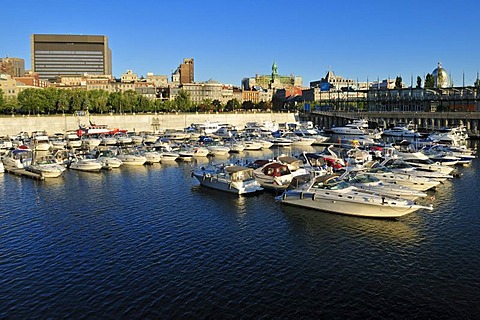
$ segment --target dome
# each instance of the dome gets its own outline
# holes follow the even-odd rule
[[[437,88],[443,88],[448,87],[450,83],[449,78],[447,71],[443,68],[442,69],[441,63],[438,63],[438,67],[437,68],[433,70],[432,75],[434,78],[434,87]]]

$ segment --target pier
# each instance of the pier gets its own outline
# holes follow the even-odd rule
[[[40,174],[28,171],[22,168],[9,168],[5,166],[5,171],[19,176],[24,176],[32,179],[39,180],[44,180],[44,177]]]

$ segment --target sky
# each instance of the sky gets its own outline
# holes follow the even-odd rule
[[[310,81],[320,80],[329,70],[345,78],[368,82],[401,76],[407,86],[434,70],[439,61],[450,75],[455,86],[473,85],[480,68],[479,1],[445,0],[362,1],[310,0],[306,1],[264,0],[222,1],[218,0],[184,1],[145,0],[141,1],[102,0],[24,0],[3,2],[0,23],[0,57],[17,57],[25,59],[26,69],[30,69],[30,34],[66,34],[107,35],[112,54],[113,75],[119,77],[129,69],[143,77],[149,72],[159,75],[168,75],[181,64],[184,58],[194,58],[196,82],[215,80],[219,82],[239,86],[244,78],[270,74],[273,62],[277,63],[279,75],[293,75],[302,77],[304,86],[308,86]]]

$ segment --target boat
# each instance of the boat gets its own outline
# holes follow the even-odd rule
[[[420,133],[419,133],[415,131],[411,128],[411,125],[399,125],[389,129],[385,129],[382,134],[383,136],[387,137],[391,137],[395,139],[395,140],[402,139],[418,139],[421,137]]]
[[[365,135],[367,134],[366,130],[361,128],[357,126],[345,126],[343,127],[334,127],[330,128],[330,130],[333,134],[342,135]]]
[[[129,149],[119,149],[119,152],[116,157],[122,161],[124,165],[131,166],[140,166],[144,165],[147,161],[146,157],[135,150]]]
[[[102,163],[96,159],[92,157],[93,158],[89,158],[85,156],[78,156],[72,153],[70,153],[69,161],[67,163],[67,168],[74,170],[82,171],[87,172],[99,172],[102,168]]]
[[[387,158],[379,164],[389,169],[393,172],[401,173],[419,177],[424,177],[437,180],[442,181],[453,178],[453,175],[449,174],[445,174],[437,171],[418,170],[417,168],[409,164],[400,158]]]
[[[203,186],[239,195],[255,193],[262,191],[263,189],[257,180],[255,179],[252,168],[234,165],[218,165],[220,166],[203,167],[197,168],[192,171],[192,176],[196,178],[200,183]]]
[[[26,167],[30,166],[33,160],[33,153],[31,149],[27,148],[10,149],[2,158],[2,162],[4,166],[5,170],[25,169]]]
[[[116,153],[113,150],[109,149],[102,149],[95,152],[95,156],[97,159],[102,165],[102,169],[106,169],[108,170],[114,168],[118,168],[123,165],[122,161],[116,157]]]
[[[56,159],[51,155],[46,155],[39,157],[35,157],[31,164],[25,167],[26,170],[34,173],[39,174],[44,178],[56,178],[61,176],[66,169],[63,165],[57,163]]]
[[[293,180],[294,176],[288,165],[277,161],[271,161],[258,168],[254,169],[254,174],[255,178],[260,184],[263,188],[273,190],[282,190],[286,189],[290,185]]]
[[[343,180],[354,186],[370,193],[374,193],[388,196],[393,197],[397,197],[407,199],[414,200],[418,198],[423,198],[428,195],[424,192],[413,189],[406,186],[395,184],[386,184],[376,177],[362,170],[353,169],[345,172],[339,176],[339,179]]]
[[[209,155],[216,156],[220,156],[220,157],[224,156],[228,156],[231,149],[227,146],[219,144],[212,144],[205,147],[209,150]]]
[[[81,138],[77,135],[76,131],[72,132],[67,132],[65,136],[66,145],[68,148],[75,149],[79,148],[82,146],[82,142]]]
[[[366,192],[339,179],[338,176],[324,175],[310,180],[309,182],[297,188],[284,191],[277,199],[283,204],[292,205],[323,211],[354,216],[376,218],[398,218],[421,209],[433,210],[433,206],[425,206],[419,205],[411,200],[370,193]]]
[[[50,142],[50,140],[46,132],[44,131],[36,131],[32,133],[32,137],[30,141],[30,148],[34,151],[48,151],[52,146]]]

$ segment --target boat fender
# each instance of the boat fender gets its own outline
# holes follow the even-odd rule
[[[386,204],[385,203],[385,197],[380,198],[382,199],[382,205]]]
[[[312,195],[312,199],[314,202],[315,198],[315,193],[313,193]]]
[[[202,176],[202,180],[205,180],[206,179],[206,175],[204,173]]]
[[[300,197],[298,198],[303,199],[304,198],[304,194],[302,191],[300,194]]]
[[[194,176],[194,172],[192,170],[191,175],[192,179]]]

